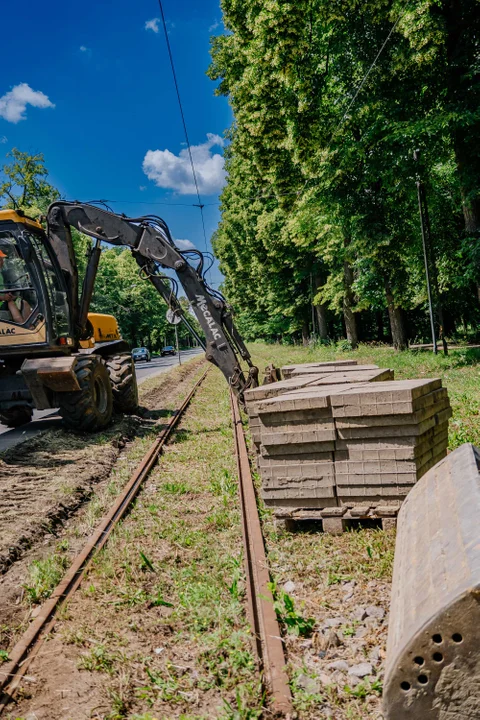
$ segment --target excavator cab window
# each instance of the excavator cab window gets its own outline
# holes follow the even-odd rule
[[[2,231],[0,235],[0,320],[11,322],[29,327],[38,313],[38,296],[29,265],[22,256],[15,236],[9,232]]]
[[[60,269],[53,256],[48,250],[46,246],[36,234],[24,232],[23,236],[29,243],[34,252],[40,268],[48,298],[50,306],[53,326],[51,332],[53,338],[59,339],[70,335],[70,313],[67,293],[63,283]]]

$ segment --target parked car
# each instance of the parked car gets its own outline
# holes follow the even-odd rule
[[[172,346],[166,346],[162,348],[161,353],[161,357],[169,355],[173,356],[176,355],[176,349]]]
[[[151,355],[149,351],[146,347],[141,347],[139,348],[134,348],[132,351],[132,357],[135,363],[136,362],[143,360],[149,363],[151,359]]]

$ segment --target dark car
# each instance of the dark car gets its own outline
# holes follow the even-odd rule
[[[150,362],[151,358],[151,355],[148,349],[144,347],[134,348],[132,351],[132,357],[134,362],[143,361]]]
[[[161,352],[161,356],[174,355],[176,355],[176,349],[172,346],[166,346],[162,348]]]

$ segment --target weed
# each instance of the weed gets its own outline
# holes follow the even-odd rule
[[[29,567],[30,582],[24,585],[28,598],[32,604],[39,604],[49,597],[61,579],[66,569],[69,565],[69,559],[64,555],[55,553],[42,560],[35,560]]]
[[[155,596],[155,597],[151,599],[151,605],[154,606],[162,606],[170,608],[173,608],[174,606],[173,604],[164,600],[163,597],[160,592]]]
[[[218,476],[214,476],[210,481],[209,490],[213,495],[220,496],[225,495],[231,497],[236,495],[238,487],[236,477],[232,475],[228,469],[222,468],[221,472]]]
[[[190,491],[186,483],[180,482],[167,482],[162,485],[162,490],[167,493],[171,494],[175,494],[179,495],[186,494]]]
[[[139,552],[141,559],[141,564],[140,566],[142,570],[146,571],[155,572],[155,569],[153,564],[149,558],[141,551],[139,551]]]
[[[298,636],[305,637],[309,637],[312,633],[315,623],[315,618],[310,618],[306,619],[295,610],[294,600],[287,592],[283,591],[279,594],[275,584],[271,582],[270,586],[274,599],[274,605],[279,621],[286,626],[288,631]]]
[[[0,650],[0,662],[6,662],[9,660],[9,656],[7,651],[5,650]]]
[[[353,622],[352,625],[346,625],[342,626],[342,632],[345,637],[352,637],[355,635],[356,631],[356,627],[358,624],[358,622]]]
[[[78,664],[80,668],[91,672],[96,671],[112,674],[115,664],[118,659],[116,655],[110,652],[103,645],[99,644],[87,652],[80,655]]]
[[[235,690],[235,706],[226,700],[224,700],[224,705],[223,712],[220,716],[220,720],[256,720],[262,716],[262,706],[260,706],[253,708],[249,706],[250,696],[250,692],[244,693],[245,688],[239,685]]]
[[[344,687],[345,692],[350,695],[357,698],[362,699],[366,698],[369,695],[375,694],[379,696],[382,694],[382,684],[380,680],[376,679],[372,681],[363,681],[353,688],[349,687],[348,685]]]
[[[325,702],[325,697],[319,692],[313,675],[309,674],[305,667],[294,672],[290,683],[294,700],[295,709],[299,712],[308,712]],[[311,678],[311,682],[304,683],[304,678]]]

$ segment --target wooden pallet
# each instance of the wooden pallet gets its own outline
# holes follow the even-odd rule
[[[297,523],[303,521],[318,522],[322,524],[323,531],[332,534],[341,534],[354,525],[367,525],[366,521],[379,520],[383,530],[396,528],[397,517],[400,507],[381,505],[357,505],[353,506],[303,509],[304,508],[288,509],[279,507],[274,509],[275,522],[277,527],[292,532],[296,527]]]

